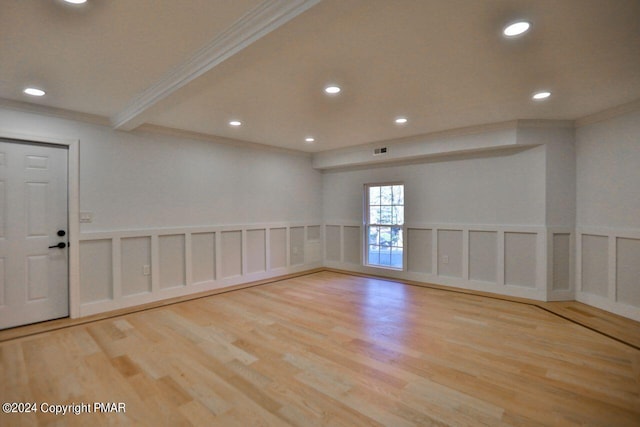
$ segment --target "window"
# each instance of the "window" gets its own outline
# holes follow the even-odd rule
[[[365,205],[366,239],[366,265],[398,269],[403,269],[403,235],[404,213],[404,184],[391,184],[389,185],[367,185],[365,197],[366,201]]]

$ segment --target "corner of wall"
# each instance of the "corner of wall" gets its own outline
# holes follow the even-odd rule
[[[576,300],[635,320],[640,321],[640,218],[640,148],[638,136],[640,132],[640,100],[577,120],[576,136],[576,232],[575,255]]]

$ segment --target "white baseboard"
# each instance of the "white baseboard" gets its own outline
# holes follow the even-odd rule
[[[640,322],[640,307],[636,307],[613,301],[607,298],[578,291],[576,294],[576,300],[585,304],[622,316]]]

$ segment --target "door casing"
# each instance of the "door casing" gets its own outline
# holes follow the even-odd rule
[[[25,143],[42,143],[62,146],[67,147],[68,181],[68,187],[67,191],[68,199],[68,204],[67,208],[69,231],[68,229],[69,254],[68,278],[69,288],[69,314],[70,318],[77,318],[80,316],[79,249],[79,235],[80,231],[79,220],[79,155],[80,139],[67,139],[38,135],[18,133],[10,131],[0,128],[0,137],[7,140]]]

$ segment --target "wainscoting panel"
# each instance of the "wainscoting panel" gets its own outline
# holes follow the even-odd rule
[[[121,271],[122,295],[127,296],[151,292],[151,237],[131,237],[121,239],[121,261],[122,269]]]
[[[221,276],[223,279],[237,277],[242,275],[242,255],[243,251],[242,238],[242,231],[223,231],[221,234],[221,251],[222,255],[221,264]]]
[[[307,240],[310,241],[321,241],[321,226],[308,226],[307,229]]]
[[[343,247],[343,255],[345,263],[356,264],[361,264],[361,258],[362,249],[361,242],[361,230],[360,226],[345,226],[343,229],[343,238],[344,242]]]
[[[497,245],[498,233],[491,231],[473,231],[472,229],[469,233],[469,279],[473,280],[497,283]]]
[[[216,278],[215,272],[217,267],[215,263],[216,257],[215,249],[216,243],[216,233],[211,232],[207,233],[195,233],[191,234],[191,255],[192,277],[193,283],[198,283],[213,282]]]
[[[325,252],[324,265],[331,268],[392,278],[403,279],[541,300],[546,300],[550,294],[545,276],[554,277],[547,263],[547,228],[538,226],[505,226],[458,224],[405,223],[405,241],[404,270],[372,267],[364,264],[360,257],[363,233],[360,225],[354,222],[325,223],[324,232]],[[555,299],[568,299],[566,295],[557,295]],[[513,282],[505,285],[505,276]]]
[[[640,231],[636,230],[593,227],[578,227],[576,231],[576,300],[635,320],[640,322]]]
[[[571,264],[572,259],[571,254],[571,233],[552,233],[552,249],[553,253],[552,262],[552,270],[553,274],[552,281],[552,290],[571,290]]]
[[[585,293],[604,297],[608,297],[608,242],[609,240],[607,236],[589,235],[582,235],[582,276],[581,291]]]
[[[640,239],[635,239],[618,237],[616,251],[617,255],[616,264],[616,301],[636,307],[640,308]]]
[[[322,235],[321,226],[310,226],[305,228],[307,233],[305,244],[305,264],[314,263],[322,263],[323,254]]]
[[[345,231],[361,227],[355,223],[325,224],[325,267],[393,278],[405,279],[540,300],[576,300],[640,321],[640,270],[640,231],[610,231],[598,229],[577,230],[574,238],[574,229],[562,227],[431,224],[407,224],[406,267],[400,271],[372,267],[341,258],[342,253],[355,253],[354,239],[344,239]],[[461,254],[466,254],[461,259],[462,264],[453,269],[459,277],[445,276],[452,273],[441,257],[449,254],[449,263]],[[432,265],[437,265],[439,273],[433,271]],[[602,294],[593,293],[593,288]]]
[[[159,237],[159,245],[160,273],[159,282],[162,289],[185,286],[186,282],[185,245],[185,235],[168,235]]]
[[[270,232],[269,246],[270,250],[270,269],[287,268],[287,232],[286,228],[272,228]]]
[[[246,255],[247,261],[247,273],[254,273],[266,271],[266,229],[256,229],[246,231],[247,241],[246,245],[247,249]]]
[[[237,285],[254,281],[318,268],[322,266],[323,228],[320,224],[290,223],[275,223],[229,226],[195,227],[84,233],[80,237],[80,260],[81,302],[80,315],[84,316],[190,294]],[[289,248],[298,247],[296,254]]]
[[[432,258],[432,245],[433,241],[432,236],[432,229],[407,228],[407,270],[411,272],[422,273],[433,273]]]
[[[533,233],[504,232],[505,241],[504,245],[505,251],[505,284],[509,285],[531,287],[535,287],[537,282],[536,278],[537,268],[537,235]]]
[[[84,284],[80,297],[82,303],[94,301],[111,300],[113,297],[113,292],[112,241],[108,239],[102,240],[86,241],[80,243],[80,281]]]
[[[305,258],[305,239],[304,235],[305,235],[304,227],[290,227],[290,265],[300,265],[304,264]]]
[[[342,242],[341,239],[341,226],[335,225],[327,225],[325,228],[325,259],[329,261],[338,262],[342,262],[341,255]]]
[[[437,236],[438,254],[438,275],[448,277],[462,278],[463,272],[463,231],[459,230],[438,230]]]

